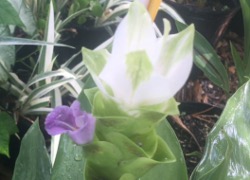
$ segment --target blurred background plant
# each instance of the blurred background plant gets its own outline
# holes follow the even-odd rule
[[[21,1],[9,0],[0,1],[0,85],[0,155],[1,168],[3,163],[8,164],[1,169],[0,179],[5,179],[9,176],[8,170],[12,171],[17,156],[19,151],[20,141],[34,120],[50,112],[51,108],[62,104],[63,97],[67,96],[76,98],[82,90],[84,79],[87,74],[86,69],[82,63],[77,64],[75,63],[69,68],[70,63],[75,60],[77,54],[73,54],[65,63],[58,64],[56,58],[54,51],[54,46],[66,48],[73,48],[69,46],[58,44],[60,40],[60,34],[68,28],[69,23],[78,18],[95,18],[97,14],[103,12],[98,1],[74,1],[74,3],[66,0],[50,1],[36,0],[32,1],[26,0]],[[77,3],[82,6],[74,9]],[[11,169],[5,169],[6,166]],[[9,143],[11,147],[9,150]],[[9,159],[3,156],[9,157]],[[17,134],[14,136],[10,135]]]

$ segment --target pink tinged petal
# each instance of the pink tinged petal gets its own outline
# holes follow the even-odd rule
[[[67,106],[58,106],[51,112],[47,115],[45,122],[45,126],[47,133],[53,136],[54,135],[61,134],[74,129],[76,128],[76,126],[73,114],[71,109]]]
[[[82,126],[78,129],[74,131],[69,131],[68,133],[71,138],[75,143],[80,144],[85,144],[89,143],[93,140],[94,136],[95,126],[96,120],[91,114],[85,113],[84,114],[84,115],[77,117],[76,121],[78,121],[77,125],[81,125]]]

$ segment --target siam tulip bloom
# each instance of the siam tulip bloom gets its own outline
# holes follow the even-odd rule
[[[137,108],[161,105],[169,101],[184,84],[188,77],[192,66],[194,29],[193,24],[182,32],[173,35],[169,35],[170,25],[168,21],[164,19],[164,26],[165,28],[163,37],[157,37],[154,29],[154,25],[146,9],[142,3],[136,1],[132,3],[128,13],[119,25],[115,33],[114,38],[112,52],[110,53],[106,50],[93,51],[83,48],[83,54],[85,63],[98,87],[106,97],[110,97],[119,104],[128,109],[133,109]]]
[[[52,112],[50,112],[46,118],[45,123],[45,128],[48,133],[49,134],[53,136],[58,134],[67,133],[75,143],[80,144],[85,144],[90,142],[93,140],[95,128],[95,124],[96,120],[92,115],[85,112],[80,109],[80,105],[79,101],[74,101],[70,107],[66,106],[59,106],[55,108]]]

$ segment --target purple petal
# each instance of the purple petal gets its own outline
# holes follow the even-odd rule
[[[84,114],[84,115],[77,117],[76,120],[78,125],[81,125],[78,130],[74,131],[69,131],[68,133],[71,138],[75,143],[80,144],[84,144],[88,143],[92,141],[94,137],[95,125],[96,120],[91,114],[85,113]]]
[[[48,134],[53,135],[61,134],[66,132],[69,131],[73,130],[77,128],[73,114],[71,109],[67,106],[58,106],[51,112],[47,115],[45,122],[45,128],[48,133]]]
[[[70,109],[71,109],[74,116],[75,117],[81,116],[85,113],[81,110],[80,102],[76,100],[71,104]]]

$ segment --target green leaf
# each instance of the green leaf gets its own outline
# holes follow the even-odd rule
[[[21,147],[18,157],[16,161],[13,178],[13,180],[22,180],[26,179],[33,180],[49,180],[51,176],[51,166],[48,154],[46,148],[44,138],[42,133],[40,130],[39,126],[39,122],[37,119],[32,126],[29,129],[22,140]]]
[[[53,90],[67,83],[73,79],[71,78],[65,78],[67,79],[57,80],[52,82],[48,84],[43,85],[35,89],[26,97],[21,97],[23,98],[22,105],[22,112],[25,113],[25,111],[32,107],[32,103],[31,102],[37,98],[40,98]]]
[[[93,51],[85,48],[82,48],[83,60],[86,66],[92,75],[99,75],[99,74],[102,70],[105,65],[109,55],[108,51],[106,50]]]
[[[244,72],[245,66],[243,61],[240,56],[240,55],[237,51],[235,47],[232,43],[230,43],[231,51],[233,58],[236,69],[237,75],[239,79],[239,85],[243,85],[247,80],[247,78],[245,78],[245,74],[246,75]]]
[[[120,169],[116,169],[119,165],[119,161],[121,160],[123,155],[121,153],[117,147],[113,144],[109,142],[105,141],[100,141],[89,144],[85,147],[84,148],[84,152],[87,158],[88,158],[88,162],[87,162],[84,173],[85,177],[86,180],[99,179],[101,178],[99,177],[110,177],[109,179],[111,180],[110,173],[112,173],[112,178],[117,179],[120,177],[121,173]],[[98,167],[101,165],[102,168]],[[109,171],[112,170],[112,172]]]
[[[137,144],[127,137],[119,133],[112,132],[107,134],[106,135],[107,141],[100,141],[90,145],[84,149],[86,154],[89,159],[87,165],[86,164],[87,169],[86,174],[88,178],[92,180],[95,176],[99,177],[95,179],[105,179],[116,180],[124,174],[128,172],[132,174],[138,178],[143,174],[147,172],[153,167],[159,165],[157,164],[171,163],[175,162],[175,158],[169,148],[162,139],[155,135],[150,137],[152,139],[154,139],[155,146],[152,159],[145,154],[145,147]],[[148,138],[146,138],[142,143],[147,143],[146,141]]]
[[[10,71],[11,66],[14,64],[15,60],[15,47],[13,46],[1,46],[1,37],[0,40],[0,61],[1,65],[3,65],[7,71]],[[5,83],[8,78],[8,76],[4,71],[2,67],[0,67],[0,84]],[[9,29],[5,26],[0,26],[0,36],[5,36],[10,35]]]
[[[0,36],[0,45],[36,45],[40,46],[45,45],[52,45],[56,46],[65,47],[73,48],[74,47],[70,46],[64,44],[54,43],[43,41],[29,39],[21,38],[11,37],[7,37],[6,35],[4,36]]]
[[[78,99],[81,103],[81,106],[83,110],[87,112],[92,113],[92,105],[94,97],[95,93],[96,95],[97,89],[96,89],[92,87],[96,87],[95,86],[94,82],[91,76],[89,76],[85,83],[84,87],[78,97]],[[90,88],[92,89],[87,89]]]
[[[172,128],[168,122],[166,121],[162,121],[157,127],[157,131],[160,136],[166,143],[175,157],[176,157],[176,161],[171,163],[157,165],[150,170],[143,176],[139,179],[142,180],[164,180],[168,179],[175,180],[186,180],[188,179],[185,161],[179,142]]]
[[[57,153],[56,160],[55,158],[55,163],[52,170],[52,180],[70,180],[68,179],[76,180],[80,179],[78,180],[84,179],[83,176],[83,172],[85,161],[84,155],[83,154],[83,150],[82,146],[78,146],[68,137],[69,136],[65,134],[61,136],[60,141],[59,147]]]
[[[127,70],[127,74],[130,78],[132,82],[133,87],[134,91],[140,84],[141,83],[149,78],[153,70],[153,67],[148,56],[147,55],[145,51],[137,51],[135,52],[131,52],[128,54],[127,55],[126,60]]]
[[[101,16],[103,12],[102,5],[101,7],[100,1],[96,0],[97,1],[91,1],[90,6],[91,14],[98,17],[102,17]]]
[[[250,81],[249,81],[238,89],[234,95],[229,99],[223,112],[220,118],[217,122],[214,127],[209,134],[207,141],[204,155],[201,161],[196,168],[192,174],[192,179],[197,180],[216,179],[225,180],[232,179],[236,180],[241,179],[239,180],[249,179],[250,169],[249,163],[250,161],[250,138],[249,134],[250,124],[250,100]]]
[[[130,136],[135,132],[138,134],[143,134],[148,132],[152,130],[156,124],[158,124],[165,116],[165,114],[160,113],[156,111],[151,111],[148,109],[139,109],[131,111],[125,111],[120,108],[113,100],[106,97],[99,91],[95,88],[86,91],[86,96],[87,95],[93,107],[92,112],[96,118],[100,119],[100,120],[97,126],[102,126],[102,131],[106,131],[106,133],[113,131],[117,131],[122,132],[128,136]]]
[[[8,0],[1,0],[0,3],[0,24],[5,25],[14,25],[23,26],[23,24],[19,17],[18,13],[16,11]]]
[[[25,27],[22,28],[27,34],[32,35],[33,35],[36,30],[36,25],[35,18],[33,14],[30,6],[28,6],[24,0],[9,0],[13,7],[15,8],[16,12],[18,12],[19,16]]]
[[[194,62],[197,67],[201,69],[206,76],[215,84],[220,87],[226,92],[229,93],[229,80],[227,72],[224,66],[213,48],[209,43],[201,34],[196,31],[195,33],[194,44]],[[184,29],[188,26],[176,21],[176,25],[179,31]]]
[[[240,0],[241,7],[242,11],[243,20],[244,30],[244,63],[246,67],[245,72],[249,77],[250,73],[250,50],[249,52],[250,46],[250,2],[247,0]]]
[[[3,154],[9,157],[9,139],[10,135],[11,135],[17,132],[18,131],[17,127],[13,118],[5,112],[0,112],[0,154]]]
[[[39,62],[38,67],[38,73],[40,74],[49,71],[51,71],[53,66],[53,54],[54,46],[52,45],[46,45],[41,48],[38,60],[36,61]],[[48,42],[54,43],[56,38],[55,26],[54,17],[54,9],[52,1],[50,1],[50,4],[48,13],[47,22],[45,30],[45,40]],[[47,83],[51,80],[47,78],[46,83]]]

